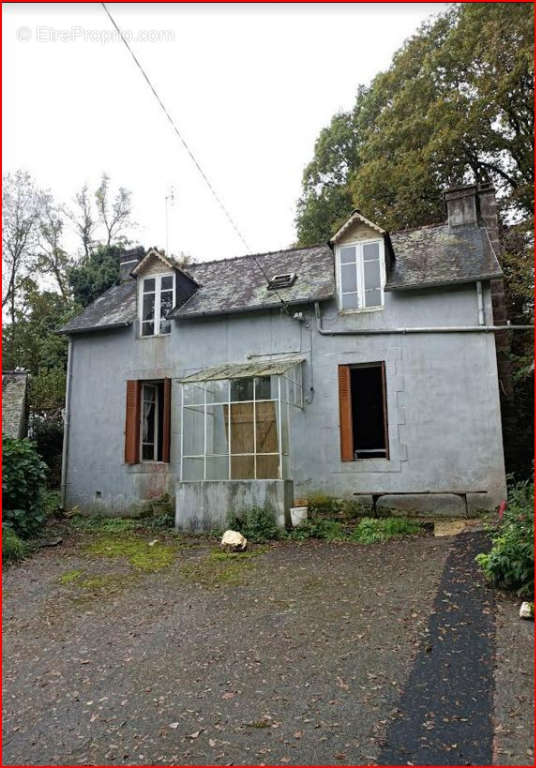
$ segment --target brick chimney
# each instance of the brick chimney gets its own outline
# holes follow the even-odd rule
[[[135,248],[123,251],[120,255],[120,275],[119,279],[120,283],[127,281],[132,279],[130,273],[145,254],[145,250],[142,245]]]
[[[444,195],[446,202],[449,228],[454,229],[458,227],[469,226],[476,226],[478,222],[477,185],[466,185],[447,190]]]

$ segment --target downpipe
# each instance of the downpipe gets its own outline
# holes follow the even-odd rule
[[[520,330],[534,330],[534,325],[487,325],[465,326],[439,326],[417,327],[403,327],[379,329],[370,329],[342,330],[326,329],[322,327],[322,319],[320,311],[319,302],[314,303],[317,332],[321,335],[332,336],[384,335],[399,334],[397,335],[436,333],[440,334],[445,333],[483,333],[481,332],[493,333],[501,331]]]
[[[67,368],[66,383],[66,394],[64,416],[64,429],[62,453],[61,490],[61,507],[64,511],[66,507],[67,487],[67,476],[68,454],[69,443],[70,421],[70,405],[71,393],[72,371],[72,339],[69,337],[68,346]]]

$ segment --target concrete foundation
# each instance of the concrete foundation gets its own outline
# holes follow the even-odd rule
[[[425,516],[432,517],[463,518],[467,516],[465,500],[463,496],[447,494],[390,494],[382,496],[377,500],[376,509],[378,515]]]
[[[281,527],[290,526],[290,508],[293,502],[293,480],[233,480],[222,481],[180,482],[176,484],[176,508],[175,523],[178,530],[194,532],[226,528],[229,515],[251,507],[269,507],[273,509],[277,524]]]

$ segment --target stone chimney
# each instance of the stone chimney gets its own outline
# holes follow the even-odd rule
[[[120,256],[120,283],[133,279],[130,273],[145,254],[145,250],[142,245],[122,252]]]
[[[446,190],[444,197],[446,202],[449,228],[454,228],[466,226],[476,226],[478,222],[477,189],[477,185],[466,185]]]

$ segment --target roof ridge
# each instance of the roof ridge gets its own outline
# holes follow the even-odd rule
[[[436,228],[442,226],[448,226],[448,222],[442,221],[444,222],[439,222],[426,225],[422,225],[408,228],[389,231],[389,235],[404,233],[419,230],[431,228]]]
[[[327,243],[323,242],[308,246],[297,246],[289,248],[270,251],[269,252],[253,253],[244,254],[239,256],[230,257],[222,259],[215,259],[204,261],[193,262],[192,264],[187,265],[187,269],[201,265],[228,262],[248,258],[254,258],[286,253],[302,250],[308,250],[320,247],[330,247]]]

